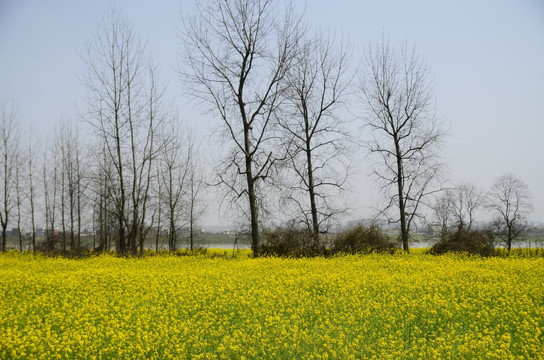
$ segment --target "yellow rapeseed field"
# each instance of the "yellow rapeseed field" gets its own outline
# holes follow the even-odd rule
[[[119,258],[106,255],[76,260],[9,253],[0,256],[0,359],[447,359],[544,359],[544,258],[481,258],[457,255],[435,257],[422,254],[373,255],[307,259],[247,258],[230,259],[199,256],[162,256],[139,258]]]

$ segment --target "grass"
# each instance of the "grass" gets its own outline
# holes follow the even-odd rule
[[[121,258],[105,255],[81,259],[51,258],[13,253],[0,254],[0,359],[106,359],[125,358],[174,359],[261,359],[266,358],[293,359],[544,359],[544,258],[507,257],[485,259],[463,255],[432,256],[421,253],[409,254],[354,256],[306,259],[248,258],[245,251],[236,258],[218,257],[210,255],[186,256],[163,255],[140,258]]]

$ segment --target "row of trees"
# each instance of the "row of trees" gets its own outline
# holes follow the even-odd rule
[[[346,210],[336,199],[345,189],[350,169],[350,155],[358,139],[346,132],[348,98],[361,104],[366,111],[359,117],[371,139],[364,144],[373,159],[373,174],[388,200],[382,212],[399,225],[404,250],[408,251],[411,225],[424,213],[425,199],[441,191],[440,176],[443,167],[439,155],[445,133],[434,113],[433,96],[428,64],[406,45],[396,51],[385,39],[367,50],[359,82],[350,68],[351,52],[348,44],[331,33],[312,29],[291,7],[281,10],[274,0],[211,0],[197,3],[193,14],[183,19],[179,68],[183,87],[218,120],[224,156],[214,163],[215,184],[223,190],[224,200],[240,213],[241,222],[248,228],[254,253],[259,254],[261,225],[272,204],[278,200],[282,215],[294,218],[308,230],[316,247],[334,218]],[[112,11],[86,48],[84,59],[88,70],[83,82],[88,91],[86,121],[93,133],[90,152],[83,146],[76,129],[66,124],[61,127],[43,163],[43,205],[48,230],[62,225],[63,247],[78,248],[83,217],[90,211],[94,229],[98,230],[98,248],[107,249],[114,245],[120,253],[137,252],[149,236],[153,225],[167,224],[170,229],[176,229],[183,222],[193,225],[203,212],[199,199],[205,183],[195,144],[176,127],[177,118],[165,103],[157,70],[148,59],[146,49],[129,24]],[[5,135],[3,158],[4,207],[1,214],[4,250],[8,218],[13,212],[13,196],[19,196],[16,154],[12,147],[19,142],[12,133],[13,115],[2,116]],[[35,157],[28,155],[27,178],[34,232]],[[169,248],[176,249],[176,232],[170,231]]]
[[[189,229],[189,240],[192,248],[198,223],[206,208],[202,195],[205,187],[203,169],[196,155],[196,146],[191,136],[182,134],[174,121],[157,128],[150,135],[169,137],[167,141],[161,140],[162,145],[150,155],[153,140],[149,138],[113,152],[116,148],[104,138],[87,139],[74,122],[61,121],[52,138],[41,138],[41,143],[31,130],[26,131],[24,136],[12,104],[1,103],[0,131],[2,135],[1,161],[2,206],[0,210],[1,228],[1,250],[6,251],[8,233],[12,229],[18,230],[12,235],[17,237],[19,250],[23,250],[23,243],[26,237],[23,228],[28,231],[31,249],[75,251],[83,248],[82,236],[93,234],[95,248],[99,250],[117,249],[121,253],[134,253],[143,250],[144,240],[154,239],[155,247],[159,248],[159,238],[167,236],[169,250],[178,249],[181,230]],[[121,154],[122,164],[117,163],[110,157],[115,154]],[[38,236],[46,239],[37,243]]]
[[[8,224],[18,229],[20,250],[22,246],[21,222],[31,223],[32,248],[36,250],[36,217],[45,222],[45,242],[41,246],[51,250],[76,250],[81,248],[81,237],[84,227],[95,232],[95,248],[103,250],[114,248],[121,254],[136,253],[143,250],[145,240],[152,236],[156,238],[156,247],[163,225],[168,229],[168,246],[170,250],[176,250],[181,227],[189,227],[191,247],[196,226],[206,207],[202,200],[203,175],[194,138],[181,129],[177,117],[162,101],[164,89],[159,83],[156,69],[147,58],[145,45],[140,42],[131,25],[122,19],[113,11],[110,18],[105,19],[87,48],[84,57],[89,72],[83,81],[88,90],[87,111],[78,122],[64,121],[57,128],[53,139],[44,139],[41,148],[30,130],[23,138],[13,105],[3,103],[0,124],[2,139],[1,159],[2,207],[0,214],[2,229],[2,251],[6,250]],[[88,126],[84,137],[80,127],[81,122]],[[38,158],[38,148],[44,157]]]
[[[349,173],[348,157],[350,138],[343,127],[346,114],[342,106],[349,95],[347,89],[353,89],[366,112],[359,118],[372,139],[363,144],[374,159],[373,174],[388,202],[380,213],[388,216],[389,221],[400,225],[400,238],[405,251],[409,250],[410,229],[415,220],[424,216],[430,205],[429,199],[445,191],[441,177],[444,166],[440,158],[440,151],[446,132],[434,112],[432,84],[428,64],[406,45],[397,50],[391,47],[385,39],[367,50],[359,83],[353,85],[354,74],[349,71],[350,55],[349,46],[327,33],[313,31],[288,7],[281,16],[272,0],[211,0],[197,5],[196,13],[185,21],[185,30],[182,36],[185,46],[184,64],[190,65],[183,72],[193,94],[209,106],[209,110],[221,119],[226,140],[231,145],[229,155],[225,157],[218,172],[220,181],[233,196],[233,201],[242,200],[247,203],[241,205],[248,217],[254,253],[260,251],[259,212],[265,212],[263,199],[271,183],[282,183],[280,197],[294,205],[296,217],[313,237],[315,246],[319,245],[319,234],[327,230],[327,221],[343,211],[330,200],[337,195],[332,190],[342,190]],[[527,215],[531,207],[526,186],[511,174],[499,179],[490,192],[488,206],[498,214],[494,223],[498,234],[506,239],[509,249],[514,238],[524,231]],[[447,203],[447,217],[457,214],[459,227],[470,227],[474,210],[480,201],[471,187],[462,186],[454,191],[447,191],[442,202]],[[288,172],[287,182],[281,182],[273,171],[279,169]]]
[[[528,186],[518,177],[511,173],[507,173],[496,180],[488,192],[484,193],[473,184],[461,183],[452,188],[444,190],[441,195],[432,206],[435,218],[439,221],[442,239],[450,232],[462,229],[468,231],[472,230],[476,211],[487,208],[493,215],[490,229],[505,244],[509,253],[514,241],[522,238],[528,227],[528,216],[533,208],[530,197]]]
[[[349,49],[345,46],[337,46],[329,34],[320,32],[313,35],[300,17],[289,7],[281,17],[274,1],[259,1],[210,1],[198,4],[194,16],[185,19],[182,39],[184,43],[183,74],[191,93],[209,106],[209,110],[221,119],[224,137],[229,145],[226,157],[221,160],[217,169],[218,181],[232,197],[228,198],[247,216],[253,252],[258,253],[260,248],[260,217],[267,211],[264,196],[274,185],[281,191],[279,196],[285,207],[294,206],[296,213],[295,217],[308,228],[317,247],[320,233],[326,230],[327,222],[340,211],[331,204],[330,189],[341,189],[347,176],[344,164],[347,137],[342,128],[337,111],[341,104],[349,84]]]
[[[333,206],[331,189],[342,189],[348,173],[344,156],[350,140],[342,126],[346,113],[340,111],[354,75],[348,72],[350,49],[343,43],[336,45],[330,34],[318,32],[314,35],[290,7],[280,17],[273,1],[247,0],[211,1],[197,6],[196,15],[185,22],[186,59],[191,68],[185,74],[195,94],[210,105],[210,109],[222,119],[226,134],[233,146],[228,158],[224,159],[221,181],[239,199],[244,198],[248,202],[253,251],[259,251],[259,196],[275,164],[279,163],[293,175],[284,192],[286,198],[294,204],[317,245],[320,232],[326,231],[326,222],[342,210]],[[367,111],[362,118],[374,139],[366,144],[370,153],[379,157],[373,172],[389,200],[383,212],[388,214],[396,207],[399,211],[392,221],[399,221],[403,246],[407,251],[411,223],[420,215],[422,199],[436,191],[434,184],[442,167],[437,155],[444,133],[434,115],[428,65],[406,46],[397,52],[383,39],[377,46],[368,50],[364,63],[366,70],[357,88],[358,98]]]

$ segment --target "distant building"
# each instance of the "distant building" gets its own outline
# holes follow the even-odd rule
[[[236,237],[236,233],[238,233],[234,230],[225,230],[227,231],[223,231],[222,234],[227,236],[231,238],[235,238]]]
[[[9,235],[13,237],[19,237],[21,233],[24,237],[24,229],[22,228],[12,228],[12,229]]]
[[[158,225],[160,226],[155,226],[151,228],[150,233],[153,234],[157,234],[157,231],[159,235],[163,235],[165,236],[169,234],[169,230],[164,227],[166,226],[162,225]]]
[[[428,228],[428,232],[434,236],[439,235],[440,235],[442,231],[442,227],[440,223],[436,222],[435,222],[427,225]]]
[[[94,231],[91,229],[85,228],[87,229],[83,229],[82,234],[86,236],[91,236],[95,235],[95,231]]]
[[[180,227],[178,230],[178,234],[186,236],[190,235],[190,227]],[[193,230],[193,234],[203,233],[204,231],[203,229],[199,228],[194,228]]]

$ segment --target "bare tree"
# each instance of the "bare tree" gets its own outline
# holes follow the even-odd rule
[[[112,175],[114,171],[112,163],[107,155],[105,142],[102,138],[102,143],[100,147],[101,151],[93,153],[93,162],[95,165],[94,175],[90,177],[91,183],[90,190],[92,191],[93,211],[93,229],[98,237],[97,249],[104,251],[110,250],[112,246],[112,241],[119,232],[118,227],[118,218],[116,213],[115,194],[115,189],[112,185]]]
[[[247,199],[253,253],[257,256],[260,248],[258,200],[258,187],[267,177],[278,156],[268,146],[271,136],[271,123],[281,99],[281,94],[285,87],[285,76],[291,62],[299,36],[298,21],[289,9],[283,18],[278,19],[274,0],[210,0],[197,3],[195,15],[184,23],[185,32],[182,38],[186,43],[184,59],[191,71],[184,72],[194,95],[210,105],[210,110],[222,120],[225,135],[232,147],[223,163],[223,168],[218,171],[219,181],[238,199],[243,198]]]
[[[162,204],[163,204],[162,200],[163,194],[162,186],[161,167],[160,159],[156,168],[157,173],[156,176],[157,181],[156,190],[156,209],[157,217],[155,239],[155,251],[159,251],[159,240],[161,235],[162,225],[162,221],[161,216],[163,212]]]
[[[68,191],[66,178],[72,175],[68,174],[68,170],[67,166],[69,161],[67,155],[67,148],[72,144],[68,144],[65,138],[64,128],[64,124],[61,124],[57,129],[54,142],[55,146],[55,151],[59,150],[60,154],[59,157],[54,157],[60,162],[58,166],[60,174],[60,200],[61,230],[61,234],[63,247],[63,251],[67,251],[67,234],[66,219],[67,203],[66,205]],[[71,245],[71,250],[74,250],[72,242]],[[71,204],[67,206],[72,210]]]
[[[13,208],[16,204],[15,200],[17,197],[15,186],[17,181],[16,176],[16,169],[18,169],[19,137],[20,135],[16,120],[15,106],[13,103],[1,102],[0,105],[0,184],[1,188],[0,193],[1,204],[0,213],[0,224],[2,228],[0,251],[5,252],[7,244],[7,229]]]
[[[154,216],[151,216],[151,221],[149,225],[145,225],[148,220],[148,211],[151,206],[149,202],[150,194],[150,188],[153,180],[154,164],[158,157],[164,150],[166,142],[157,140],[164,139],[163,132],[167,123],[167,117],[163,107],[162,98],[164,93],[164,89],[159,83],[157,76],[157,69],[150,64],[148,67],[148,84],[147,93],[145,99],[145,121],[147,129],[144,128],[143,147],[133,146],[132,156],[134,165],[134,160],[137,156],[134,150],[143,152],[143,157],[140,158],[140,164],[134,167],[134,177],[138,179],[133,189],[133,204],[135,210],[141,209],[139,219],[136,215],[132,221],[138,224],[137,233],[139,240],[140,255],[143,253],[145,239],[152,227]]]
[[[15,191],[17,214],[17,228],[19,249],[22,253],[23,249],[23,237],[24,235],[21,227],[22,215],[22,210],[24,198],[23,197],[24,195],[21,186],[23,180],[21,175],[21,171],[22,165],[25,161],[20,153],[15,154],[15,170]]]
[[[83,174],[83,169],[85,160],[83,156],[84,141],[79,134],[79,126],[71,120],[64,120],[61,123],[56,136],[55,144],[57,144],[60,150],[61,192],[61,208],[62,216],[63,240],[69,239],[69,246],[71,251],[81,248],[82,209],[83,205],[82,200],[86,186]]]
[[[90,115],[89,122],[94,128],[99,136],[104,147],[107,163],[111,165],[113,170],[106,179],[110,182],[106,187],[109,197],[115,205],[115,216],[117,220],[118,242],[117,250],[124,254],[129,250],[134,254],[138,249],[143,250],[143,240],[150,227],[144,224],[147,220],[148,198],[152,169],[152,163],[159,151],[156,140],[162,121],[160,114],[160,99],[163,92],[157,84],[154,67],[144,65],[145,47],[136,35],[131,25],[112,10],[111,14],[99,27],[93,41],[88,44],[85,57],[89,74],[84,82],[90,92],[89,105]]]
[[[459,229],[462,228],[470,231],[474,220],[475,211],[482,205],[483,198],[481,192],[477,189],[475,185],[467,183],[462,183],[457,185],[452,189],[448,190],[448,195],[450,198],[451,207],[456,225]]]
[[[451,196],[447,193],[437,199],[431,207],[434,213],[435,218],[437,219],[440,225],[440,231],[441,239],[445,239],[446,235],[450,230],[452,219],[452,201]]]
[[[29,128],[28,132],[26,154],[26,176],[28,180],[28,202],[30,214],[31,230],[31,241],[33,252],[36,252],[36,216],[35,209],[36,211],[35,201],[36,195],[35,180],[35,174],[36,170],[35,163],[36,158],[39,147],[36,143],[36,137],[35,139],[33,128]]]
[[[533,209],[531,198],[528,187],[522,180],[522,179],[511,173],[507,173],[497,179],[490,190],[487,195],[487,207],[494,213],[495,217],[493,224],[495,233],[506,245],[509,254],[511,250],[512,242],[520,239],[524,234],[528,226],[527,217]]]
[[[170,251],[175,251],[177,248],[177,242],[180,223],[183,217],[183,200],[186,190],[186,180],[188,172],[187,159],[184,153],[186,149],[184,145],[183,138],[175,122],[173,122],[170,132],[173,136],[167,141],[167,145],[161,155],[159,182],[161,187],[161,202],[165,208],[164,216],[168,224],[169,229],[168,236],[168,246]]]
[[[282,114],[277,118],[288,150],[287,166],[294,172],[295,181],[289,187],[289,198],[296,203],[298,212],[302,213],[303,221],[312,235],[315,247],[319,246],[319,234],[327,230],[322,226],[343,210],[334,207],[331,200],[338,196],[330,190],[341,191],[348,175],[347,146],[348,135],[342,128],[345,122],[339,116],[338,111],[350,82],[347,70],[349,62],[349,51],[343,43],[339,46],[334,46],[334,37],[319,31],[314,37],[300,41],[293,64],[287,71],[288,90],[286,94],[286,102],[290,105],[286,114]]]
[[[434,212],[435,216],[440,223],[441,227],[441,233],[442,237],[455,228],[470,231],[472,227],[477,209],[481,207],[483,202],[483,197],[481,192],[475,185],[468,183],[460,183],[451,188],[447,189],[441,197],[439,197],[431,207]]]
[[[444,134],[433,112],[432,91],[429,79],[429,69],[425,62],[419,58],[414,49],[409,49],[405,44],[398,52],[383,40],[374,49],[370,46],[365,58],[366,72],[363,76],[360,88],[362,101],[368,111],[364,117],[364,122],[371,131],[372,138],[367,145],[368,150],[378,158],[372,171],[388,200],[384,213],[394,207],[398,208],[398,215],[390,221],[400,224],[400,235],[404,250],[409,251],[410,228],[414,219],[420,216],[420,209],[423,199],[432,192],[431,184],[440,172],[441,164],[438,158],[439,150]]]
[[[202,216],[205,214],[207,207],[202,200],[201,195],[206,186],[204,174],[201,164],[203,163],[199,160],[197,148],[194,143],[194,136],[191,134],[188,140],[187,163],[188,174],[187,175],[187,206],[188,210],[186,216],[187,221],[189,228],[189,240],[190,250],[194,251],[195,236],[196,228]]]
[[[57,191],[59,182],[58,155],[56,148],[51,145],[45,147],[43,152],[42,173],[44,205],[46,228],[46,244],[49,249],[53,250],[56,245],[56,233],[57,197]]]

